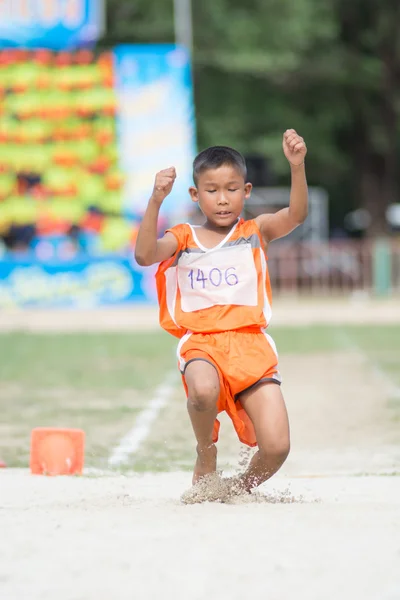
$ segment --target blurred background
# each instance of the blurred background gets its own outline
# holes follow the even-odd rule
[[[294,127],[308,142],[307,172],[310,188],[310,214],[304,227],[271,247],[269,267],[276,294],[392,294],[400,290],[400,210],[398,161],[400,156],[400,56],[398,46],[399,5],[390,2],[329,0],[279,0],[212,0],[52,0],[4,1],[0,3],[0,308],[62,306],[67,307],[154,302],[153,270],[138,268],[133,257],[138,225],[150,194],[156,170],[175,164],[180,178],[164,208],[159,230],[184,219],[199,219],[186,191],[191,183],[191,163],[196,152],[210,145],[232,145],[246,156],[254,193],[245,210],[248,219],[265,210],[273,211],[288,204],[290,175],[281,147],[282,132]]]
[[[191,598],[218,592],[220,599],[244,597],[252,585],[279,598],[400,599],[399,560],[400,392],[400,2],[396,0],[0,0],[0,499],[4,548],[0,570],[0,598],[15,599]],[[289,507],[250,505],[208,507],[198,536],[198,510],[179,511],[178,500],[189,481],[197,452],[176,365],[176,340],[159,328],[153,268],[140,268],[133,259],[138,227],[158,170],[175,164],[179,178],[163,207],[158,229],[201,218],[188,196],[194,154],[210,145],[230,145],[245,154],[254,191],[245,208],[245,218],[289,205],[290,172],[282,151],[282,134],[293,127],[306,139],[310,208],[305,224],[267,250],[274,297],[274,317],[268,330],[276,342],[291,426],[291,455],[265,497],[271,503],[300,502]],[[31,457],[31,431],[38,427],[81,428],[85,433],[85,477],[47,481],[25,476]],[[243,453],[227,415],[222,414],[218,466],[226,473],[245,467],[251,454]],[[237,570],[214,558],[235,556],[239,514],[252,548]],[[161,473],[160,479],[114,477],[133,472]],[[70,448],[63,459],[72,474],[76,460]],[[198,578],[198,564],[207,569],[207,577]],[[43,443],[42,469],[49,472]],[[156,579],[149,570],[159,566]]]

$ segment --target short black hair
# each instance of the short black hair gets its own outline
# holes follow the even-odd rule
[[[247,175],[247,169],[245,160],[242,154],[232,148],[224,146],[213,146],[204,150],[198,154],[193,163],[193,179],[196,185],[200,174],[209,169],[216,169],[224,165],[229,165],[238,170],[246,181]]]

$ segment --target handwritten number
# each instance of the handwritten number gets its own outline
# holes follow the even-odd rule
[[[225,280],[228,285],[231,286],[237,285],[239,281],[237,275],[231,271],[236,271],[236,267],[230,267],[232,268],[228,268],[225,272]]]
[[[194,289],[193,276],[193,270],[190,271],[188,276],[191,281],[191,288]]]
[[[202,288],[204,289],[205,287],[205,282],[208,281],[208,278],[204,277],[204,272],[200,269],[198,269],[197,280],[199,282],[201,281],[203,284]]]
[[[218,287],[221,285],[222,281],[222,274],[221,270],[217,268],[213,268],[210,272],[209,275],[209,279],[213,286]],[[214,274],[214,271],[217,275],[216,277],[219,279],[214,280],[213,272]]]
[[[210,270],[208,279],[204,274],[204,271],[200,269],[197,270],[197,276],[195,280],[195,274],[193,269],[189,271],[188,277],[190,281],[191,289],[195,289],[195,281],[202,283],[202,289],[206,289],[206,282],[209,280],[214,287],[220,287],[223,281],[224,276],[225,283],[231,287],[237,285],[239,282],[238,276],[236,274],[236,267],[231,267],[227,269],[223,272],[218,268],[215,267]]]

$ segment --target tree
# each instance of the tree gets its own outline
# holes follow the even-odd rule
[[[106,0],[107,4],[107,28],[105,36],[101,41],[101,45],[110,47],[117,44],[126,43],[165,43],[174,41],[173,10],[173,0]]]
[[[346,59],[344,65],[344,96],[349,106],[350,121],[342,135],[344,142],[348,144],[348,154],[351,167],[354,171],[355,189],[361,205],[367,208],[372,217],[372,222],[368,232],[372,235],[378,235],[386,231],[385,213],[389,204],[399,200],[399,181],[397,165],[399,157],[400,79],[400,45],[397,25],[400,21],[400,5],[397,1],[354,0],[350,3],[345,0],[337,0],[335,7],[336,18],[339,24],[338,44],[342,47]]]
[[[193,3],[194,21],[194,76],[199,146],[226,144],[236,146],[248,154],[262,154],[269,158],[278,181],[283,184],[288,183],[288,172],[280,149],[283,129],[294,126],[306,138],[309,148],[308,171],[310,184],[326,186],[330,194],[333,221],[339,224],[350,209],[365,206],[373,217],[369,233],[374,236],[386,231],[385,211],[389,203],[397,200],[399,183],[397,172],[400,99],[400,44],[397,29],[400,13],[400,4],[395,0],[295,0],[204,0]],[[173,42],[173,0],[109,0],[109,30],[105,43],[130,42]]]

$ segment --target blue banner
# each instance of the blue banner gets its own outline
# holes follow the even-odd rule
[[[0,261],[0,309],[31,307],[58,307],[77,308],[130,303],[156,303],[156,293],[154,275],[157,266],[141,268],[132,260],[110,257],[89,260],[83,259],[69,263],[55,262],[44,263],[18,260]]]
[[[91,44],[101,36],[104,30],[104,15],[105,5],[104,0],[0,0],[0,46],[32,48],[48,48],[56,50],[69,49],[82,45]]]
[[[124,194],[124,206],[127,211],[140,214],[144,211],[153,188],[155,174],[160,170],[173,166],[177,169],[177,179],[172,192],[163,205],[162,213],[174,220],[180,220],[187,217],[187,213],[192,205],[187,189],[192,185],[192,163],[195,152],[195,124],[190,57],[187,51],[183,48],[172,45],[143,45],[127,46],[123,45],[115,48],[115,82],[119,108],[117,120],[121,167],[128,174]]]

